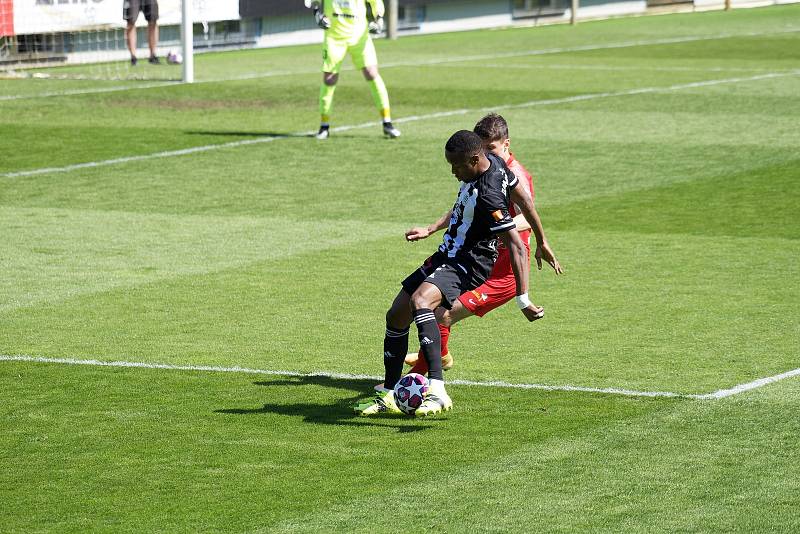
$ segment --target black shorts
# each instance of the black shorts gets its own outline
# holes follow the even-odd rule
[[[154,22],[158,20],[159,16],[158,0],[123,0],[123,19],[130,22],[135,22],[138,17],[139,12],[143,12],[146,20],[149,22]]]
[[[436,286],[441,292],[443,296],[442,306],[449,310],[461,294],[477,287],[485,281],[485,277],[478,272],[469,264],[451,258],[438,251],[424,261],[423,265],[402,281],[401,286],[411,296],[423,282],[428,282]]]

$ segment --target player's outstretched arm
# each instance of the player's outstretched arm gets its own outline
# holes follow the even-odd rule
[[[538,269],[542,270],[542,258],[554,269],[557,275],[563,273],[563,269],[554,254],[545,236],[541,220],[530,195],[526,189],[522,187],[517,187],[512,189],[510,195],[511,199],[521,210],[524,217],[529,224],[536,240],[536,248],[534,256],[536,260]]]
[[[509,230],[498,234],[501,240],[509,252],[512,269],[515,277],[516,287],[516,300],[519,307],[529,321],[533,321],[542,317],[543,313],[543,309],[530,302],[528,295],[528,282],[529,274],[527,252],[525,245],[516,229],[513,228]]]
[[[417,241],[426,238],[440,230],[447,228],[450,219],[452,215],[452,210],[450,210],[446,213],[434,223],[426,227],[414,227],[405,232],[406,241]]]

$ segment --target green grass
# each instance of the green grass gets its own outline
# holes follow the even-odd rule
[[[438,243],[405,244],[404,229],[434,220],[450,207],[457,187],[442,156],[442,144],[454,130],[471,127],[488,109],[500,108],[511,126],[512,149],[536,175],[537,205],[566,274],[532,273],[533,300],[547,307],[546,319],[529,325],[511,305],[456,326],[451,342],[457,365],[446,378],[703,394],[800,367],[800,187],[800,37],[797,6],[612,20],[577,25],[446,34],[377,42],[393,106],[403,138],[382,140],[368,89],[356,71],[344,71],[336,95],[333,126],[376,124],[337,132],[324,144],[299,134],[317,126],[318,46],[198,55],[198,83],[62,96],[0,100],[0,199],[0,354],[380,375],[384,315],[402,280]],[[451,386],[456,411],[441,419],[355,418],[348,406],[371,390],[372,381],[62,365],[0,361],[0,521],[8,532],[159,531],[487,531],[797,531],[800,479],[796,463],[800,382],[795,378],[735,397],[713,401]],[[0,80],[0,97],[138,84],[142,81]],[[10,174],[245,140],[252,144],[169,157],[23,176]],[[601,48],[619,43],[683,38],[683,42]],[[520,53],[507,59],[465,60],[463,56]],[[525,56],[523,51],[601,47]],[[242,76],[272,71],[285,73],[246,80]],[[448,62],[416,66],[432,58]]]

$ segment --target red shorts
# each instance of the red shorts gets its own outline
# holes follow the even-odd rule
[[[516,296],[516,282],[511,264],[509,250],[503,247],[499,249],[499,254],[492,271],[486,282],[473,290],[464,293],[458,297],[463,306],[476,316],[481,317],[490,311],[506,303]],[[528,262],[530,258],[530,250],[527,246]]]

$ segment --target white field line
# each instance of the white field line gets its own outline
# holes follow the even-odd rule
[[[601,388],[564,385],[555,385],[516,383],[497,381],[450,380],[448,384],[481,387],[491,387],[496,388],[595,393],[636,397],[658,397],[709,400],[724,398],[765,386],[789,378],[800,375],[800,369],[796,369],[781,374],[760,379],[728,389],[720,390],[707,394],[686,394],[662,391],[641,391],[617,388]],[[381,381],[381,376],[324,372],[314,372],[306,373],[284,370],[270,370],[239,367],[228,367],[193,365],[179,365],[152,363],[119,361],[106,361],[91,359],[51,358],[15,355],[0,355],[0,361],[8,361],[113,367],[175,370],[253,374],[273,376],[306,377],[322,377],[340,380],[364,380]]]
[[[735,73],[753,73],[780,72],[773,69],[760,68],[714,67],[693,67],[667,66],[661,67],[613,65],[598,64],[594,65],[582,64],[532,64],[528,65],[516,64],[481,64],[481,69],[489,68],[503,70],[577,70],[622,72],[626,71],[639,72],[647,71],[652,72],[680,72],[703,73],[718,73],[722,72]],[[452,68],[465,68],[461,65],[437,65],[437,67]],[[784,69],[788,71],[792,69]]]
[[[121,361],[84,360],[80,359],[0,355],[0,361],[14,361],[76,365],[177,370],[254,374],[274,376],[307,377],[322,377],[343,380],[365,380],[378,381],[382,380],[383,376],[334,373],[328,372],[315,372],[305,373],[281,370],[269,370],[238,367],[227,367],[165,364]],[[612,388],[597,388],[574,386],[556,386],[537,384],[518,384],[499,381],[485,381],[451,380],[448,384],[471,386],[558,391],[583,392],[612,394],[629,396],[652,397],[697,398],[697,395],[687,395],[670,392],[656,392],[640,391]]]
[[[738,77],[686,83],[660,87],[649,87],[613,92],[594,93],[554,99],[537,100],[514,104],[496,106],[474,109],[458,109],[422,115],[410,116],[394,120],[398,123],[405,123],[445,117],[475,113],[561,104],[565,104],[596,99],[652,93],[658,93],[725,84],[745,82],[800,75],[800,69],[789,71],[773,72],[747,77]],[[260,144],[291,137],[312,136],[316,131],[307,131],[285,135],[235,141],[226,143],[200,146],[191,148],[75,164],[59,167],[52,167],[10,172],[0,174],[0,178],[15,178],[54,173],[64,173],[87,168],[93,168],[139,161],[180,156],[221,149]],[[332,133],[378,126],[375,122],[369,122],[332,128]]]
[[[0,174],[0,178],[11,178],[31,176],[52,173],[62,173],[82,169],[100,167],[139,161],[172,157],[180,156],[214,150],[266,143],[281,139],[288,136],[271,136],[260,138],[243,140],[219,144],[201,146],[134,156],[129,156],[105,160],[75,164],[59,167],[52,167]],[[310,131],[303,134],[294,135],[311,135],[317,131]]]
[[[791,27],[782,30],[762,32],[727,33],[704,36],[692,36],[646,40],[624,41],[623,42],[540,49],[500,53],[459,56],[402,62],[390,62],[379,65],[382,68],[413,67],[439,65],[450,63],[497,60],[510,58],[536,56],[575,52],[681,43],[742,37],[756,37],[800,32],[800,28]],[[178,85],[183,82],[157,82],[150,84],[141,84],[107,88],[59,91],[34,94],[0,96],[0,101],[69,96],[160,87],[168,85]],[[308,69],[273,71],[262,73],[253,73],[230,77],[198,80],[193,83],[218,83],[232,81],[240,81],[283,76],[317,74],[321,71],[317,67]],[[348,71],[356,70],[349,65],[342,70]],[[732,69],[719,69],[723,71]]]
[[[748,383],[738,385],[729,389],[719,390],[715,392],[700,396],[699,398],[706,399],[719,399],[735,395],[771,384],[791,377],[800,376],[800,368],[792,370],[776,375],[759,379]]]

